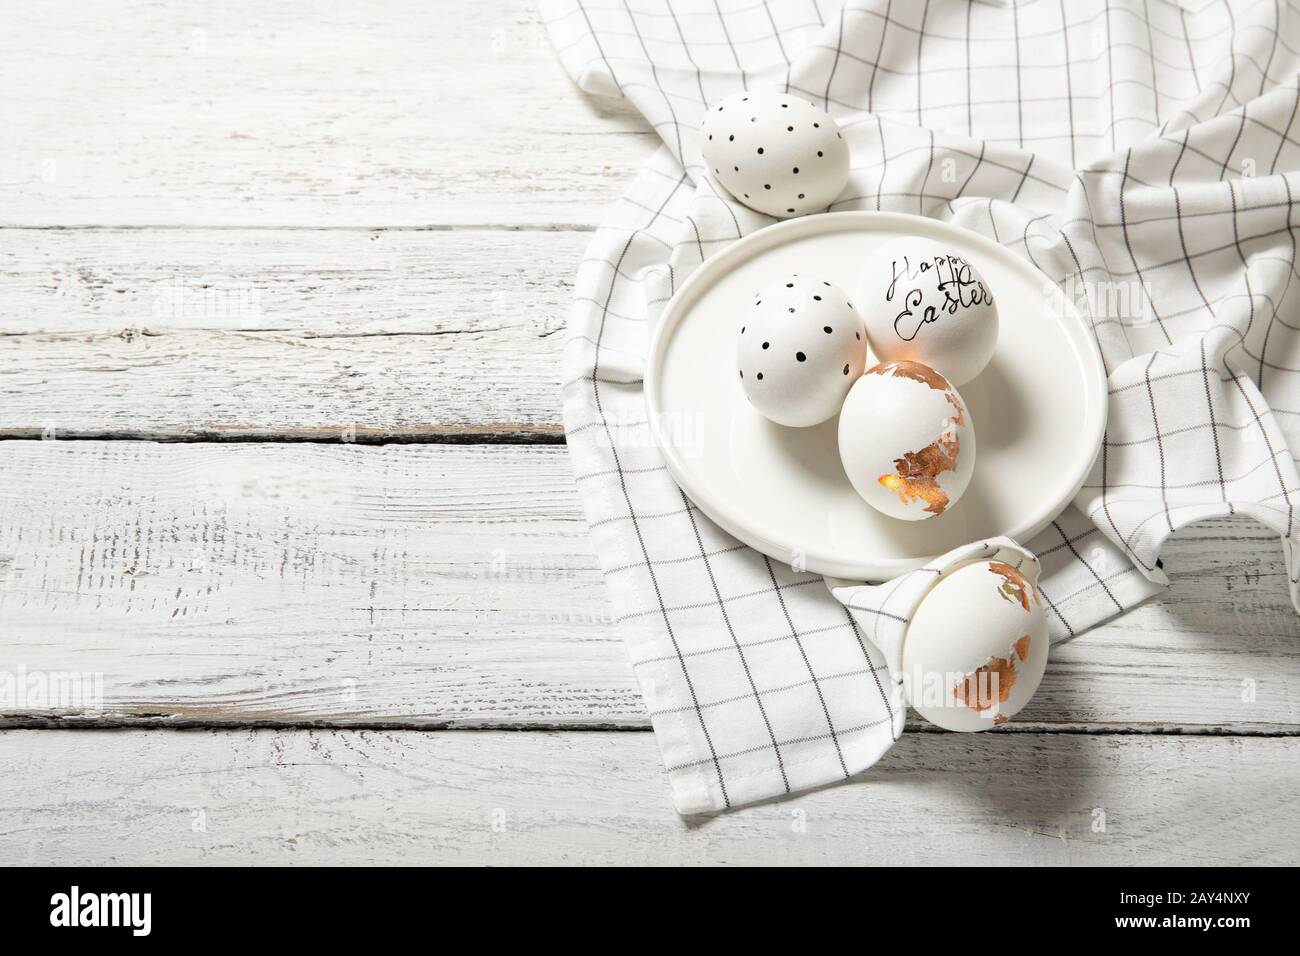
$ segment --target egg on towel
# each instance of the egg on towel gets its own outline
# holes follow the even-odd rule
[[[843,291],[828,282],[808,276],[790,275],[758,292],[739,321],[736,350],[737,378],[748,400],[761,415],[783,426],[804,427],[818,424],[836,415],[854,382],[861,374],[866,362],[866,338],[861,319]]]
[[[849,176],[849,148],[838,125],[829,115],[805,99],[783,92],[743,91],[710,106],[701,127],[702,155],[715,181],[740,202],[760,212],[782,219],[824,209],[843,192]]]
[[[1047,622],[1035,580],[1011,563],[978,559],[942,574],[914,609],[902,643],[903,680],[909,704],[928,721],[951,731],[983,731],[1014,716],[1033,696],[1045,670],[1048,654]],[[1036,579],[1037,563],[1026,564]]]
[[[855,490],[870,505],[888,516],[906,520],[923,520],[943,514],[959,500],[969,484],[976,457],[975,435],[970,413],[956,389],[938,371],[915,361],[893,361],[872,366],[853,386],[843,404],[838,425],[838,444],[842,465]]]
[[[997,306],[979,271],[966,259],[941,243],[918,236],[903,236],[887,242],[870,254],[859,277],[858,303],[864,317],[873,354],[881,361],[911,360],[921,362],[941,372],[953,385],[962,386],[976,377],[986,367],[996,347],[999,326]]]

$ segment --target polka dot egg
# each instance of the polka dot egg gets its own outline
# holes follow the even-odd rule
[[[840,195],[849,178],[849,150],[840,128],[830,116],[806,100],[780,92],[744,91],[711,106],[701,128],[703,157],[713,178],[739,201],[756,210],[781,219],[823,210]]]
[[[842,290],[823,280],[793,274],[758,292],[740,318],[736,348],[737,378],[751,405],[761,414],[777,424],[795,427],[813,426],[835,416],[866,363],[866,337],[862,321]]]

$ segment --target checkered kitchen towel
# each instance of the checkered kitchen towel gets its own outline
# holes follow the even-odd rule
[[[806,97],[837,117],[852,148],[853,178],[831,210],[878,209],[934,216],[978,232],[1024,256],[1060,284],[1092,322],[1111,381],[1109,432],[1094,470],[1073,506],[1027,547],[1040,557],[1055,640],[1069,637],[1135,605],[1158,589],[1160,546],[1181,525],[1215,515],[1248,513],[1280,533],[1296,599],[1297,471],[1289,448],[1300,427],[1300,285],[1296,272],[1300,14],[1290,0],[855,0],[841,5],[829,0],[542,0],[542,13],[566,68],[584,91],[627,98],[664,141],[600,227],[579,272],[564,362],[565,428],[592,531],[682,814],[718,810],[841,779],[876,761],[901,731],[903,706],[871,632],[889,587],[845,591],[852,613],[822,583],[743,546],[711,524],[674,485],[646,430],[641,380],[649,335],[668,297],[703,259],[771,220],[716,194],[703,174],[697,130],[707,104],[742,88],[775,88]]]

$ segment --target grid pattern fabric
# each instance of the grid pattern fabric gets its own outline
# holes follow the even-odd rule
[[[1174,529],[1207,517],[1245,512],[1279,532],[1293,601],[1300,599],[1295,553],[1300,484],[1290,446],[1300,423],[1300,284],[1296,280],[1300,12],[1290,0],[850,0],[541,0],[541,13],[568,73],[587,92],[624,98],[643,114],[663,141],[598,229],[578,273],[564,361],[565,429],[594,542],[650,712],[679,813],[721,810],[844,779],[874,763],[902,731],[902,700],[860,608],[846,609],[819,577],[756,553],[715,527],[674,485],[648,431],[640,383],[650,334],[669,296],[705,258],[772,220],[729,199],[704,175],[697,132],[707,104],[742,89],[777,89],[807,98],[836,117],[852,150],[852,179],[830,211],[864,209],[923,214],[974,230],[1027,258],[1063,289],[1091,323],[1109,375],[1109,426],[1098,462],[1073,505],[1026,547],[1039,559],[1054,640],[1069,638],[1149,598],[1165,581],[1158,553]]]

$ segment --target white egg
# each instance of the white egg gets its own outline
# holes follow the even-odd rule
[[[872,351],[880,361],[909,360],[921,362],[939,371],[955,385],[963,385],[975,378],[991,359],[998,339],[998,309],[979,271],[964,258],[938,242],[920,237],[899,237],[871,252],[859,277],[858,305],[865,319]]]
[[[842,465],[856,491],[867,503],[887,515],[906,520],[921,520],[943,514],[959,500],[969,484],[976,457],[975,435],[970,413],[961,397],[944,377],[920,362],[887,362],[872,367],[854,384],[843,405],[838,426],[838,442]]]
[[[781,92],[743,91],[712,105],[706,113],[701,130],[703,156],[712,177],[739,201],[758,211],[781,219],[825,209],[843,190],[849,177],[849,150],[839,126],[828,114],[801,97]]]
[[[928,721],[951,731],[979,731],[1000,724],[1020,711],[1035,693],[1045,669],[1048,655],[1047,620],[1034,581],[1011,564],[982,560],[961,565],[941,576],[920,601],[907,628],[902,649],[903,681],[909,704]]]
[[[854,381],[862,374],[866,358],[866,339],[861,319],[842,290],[825,281],[807,276],[791,275],[758,292],[739,318],[736,351],[738,381],[755,410],[778,424],[803,428],[823,422],[837,413]]]

